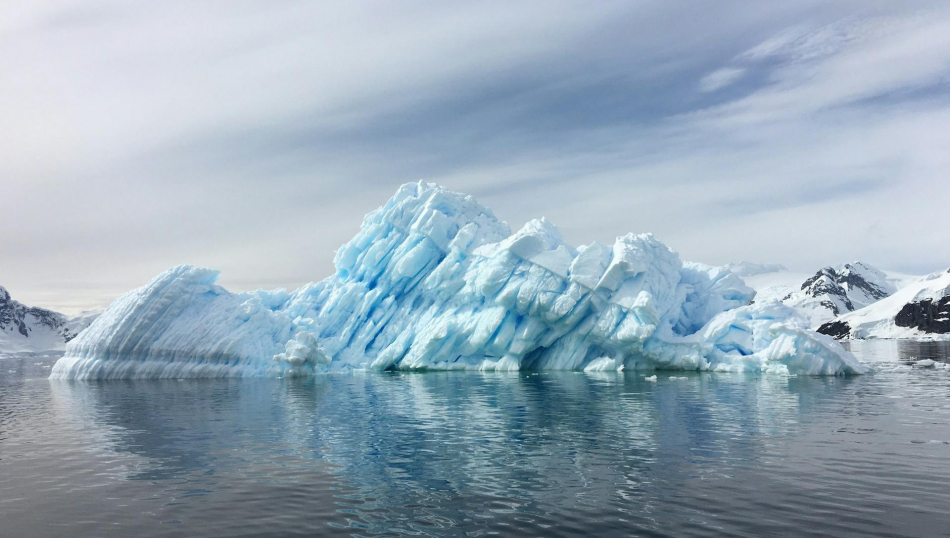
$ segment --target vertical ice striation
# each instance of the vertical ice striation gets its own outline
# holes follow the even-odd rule
[[[218,272],[187,266],[172,268],[142,288],[124,295],[68,347],[66,355],[54,366],[53,378],[106,378],[269,375],[285,376],[354,369],[617,370],[624,368],[771,372],[832,375],[862,373],[867,368],[832,340],[805,330],[807,323],[782,304],[749,305],[754,292],[726,270],[681,261],[678,255],[649,234],[627,234],[610,245],[596,243],[576,249],[567,244],[555,226],[544,219],[530,221],[515,234],[473,198],[430,184],[404,184],[384,206],[366,216],[360,232],[336,253],[334,275],[288,294],[284,291],[231,294],[214,284]]]

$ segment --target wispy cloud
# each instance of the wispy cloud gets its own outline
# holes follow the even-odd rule
[[[699,89],[703,92],[712,92],[718,90],[736,82],[745,72],[744,68],[727,67],[718,69],[704,76],[699,82]]]
[[[860,258],[892,268],[924,271],[950,263],[947,180],[950,112],[950,9],[941,3],[868,7],[865,2],[800,2],[751,8],[747,2],[717,2],[698,17],[695,8],[662,2],[586,2],[474,5],[466,3],[297,3],[139,2],[92,0],[68,6],[59,2],[8,3],[0,9],[0,214],[0,283],[19,295],[50,304],[44,290],[82,287],[115,293],[141,283],[166,266],[187,261],[223,268],[225,282],[244,287],[300,284],[329,274],[333,250],[354,233],[364,213],[382,203],[400,183],[425,178],[476,194],[514,226],[536,216],[547,215],[576,243],[608,239],[628,231],[654,231],[689,258],[715,263],[747,258],[803,268]]]

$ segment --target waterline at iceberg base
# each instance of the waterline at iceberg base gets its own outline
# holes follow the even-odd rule
[[[358,234],[335,254],[336,274],[289,293],[283,290],[231,293],[216,284],[218,271],[179,265],[116,300],[90,327],[73,340],[52,371],[51,378],[74,379],[293,376],[352,370],[586,370],[682,370],[823,375],[861,374],[869,369],[831,338],[808,330],[808,321],[778,302],[752,304],[754,292],[727,270],[681,261],[678,255],[649,234],[627,234],[610,245],[596,243],[576,248],[567,244],[553,225],[544,219],[531,221],[515,234],[475,199],[432,184],[404,184],[384,206],[367,215]]]

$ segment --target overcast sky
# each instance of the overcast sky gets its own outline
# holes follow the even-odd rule
[[[779,263],[804,271],[858,259],[889,269],[922,273],[950,267],[950,5],[946,2],[716,2],[622,1],[462,2],[36,1],[0,4],[0,283],[22,302],[68,311],[99,307],[172,265],[191,263],[222,269],[222,284],[234,290],[296,286],[331,275],[333,251],[355,233],[365,213],[381,205],[402,183],[424,179],[475,195],[515,229],[531,218],[547,216],[573,244],[612,240],[628,231],[651,231],[687,259],[715,264],[741,260]]]

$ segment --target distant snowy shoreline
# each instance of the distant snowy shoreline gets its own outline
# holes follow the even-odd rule
[[[85,312],[77,316],[70,317],[47,309],[27,306],[13,299],[11,295],[4,287],[0,286],[0,353],[29,352],[41,352],[53,350],[64,350],[67,342],[74,338],[94,321],[100,312]]]

